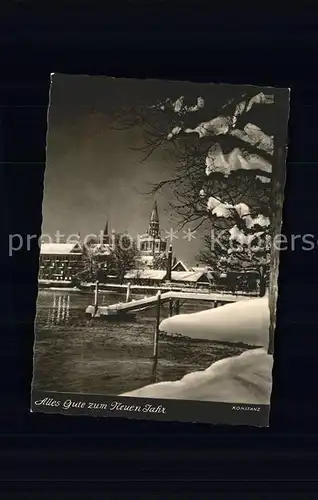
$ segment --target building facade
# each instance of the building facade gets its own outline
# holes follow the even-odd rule
[[[110,238],[108,232],[108,224],[106,223],[102,241],[98,242],[93,240],[85,243],[86,249],[80,239],[80,235],[78,235],[78,243],[42,243],[40,250],[39,280],[58,282],[71,282],[73,278],[83,271],[85,267],[84,260],[91,258],[95,262],[98,268],[102,271],[107,269],[110,252]]]
[[[82,249],[79,243],[41,243],[40,255],[39,280],[62,281],[71,281],[73,276],[81,270],[82,262]]]

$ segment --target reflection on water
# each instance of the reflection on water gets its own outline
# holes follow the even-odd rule
[[[48,327],[55,324],[59,324],[61,322],[68,322],[69,318],[70,304],[70,294],[58,295],[53,292],[52,301],[52,306],[48,308],[47,316],[46,327]]]
[[[84,312],[87,306],[93,303],[93,293],[83,293],[58,290],[45,291],[41,290],[39,293],[37,304],[37,325],[44,326],[44,311],[46,311],[46,316],[45,327],[57,325],[78,319],[83,318]],[[108,294],[101,294],[99,298],[100,305],[108,305],[124,301],[124,297],[122,294],[110,293]]]
[[[207,368],[211,363],[224,357],[240,354],[245,349],[208,342],[161,337],[159,341],[159,359],[155,374],[153,372],[153,340],[156,312],[155,308],[138,313],[135,321],[127,322],[111,322],[88,319],[85,315],[85,310],[88,305],[93,303],[93,293],[83,293],[64,290],[40,290],[37,303],[36,334],[34,377],[34,386],[43,390],[107,394],[120,394],[157,381],[179,379],[187,373]],[[100,305],[107,305],[125,301],[125,295],[113,293],[100,293]],[[193,312],[207,308],[207,304],[192,303],[182,305],[182,312]],[[161,318],[168,317],[168,304],[164,304],[161,311]],[[139,299],[140,295],[132,298]]]

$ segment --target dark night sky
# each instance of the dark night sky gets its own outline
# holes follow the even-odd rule
[[[92,233],[98,234],[104,227],[107,217],[109,221],[109,229],[117,232],[128,231],[133,237],[146,231],[153,200],[150,196],[138,194],[137,190],[146,192],[149,184],[170,177],[173,172],[173,164],[168,164],[161,151],[157,151],[145,162],[140,164],[141,153],[130,150],[131,146],[143,146],[142,130],[138,128],[120,131],[109,128],[111,111],[125,105],[133,107],[143,102],[147,104],[168,97],[175,98],[184,95],[195,99],[209,88],[211,94],[211,85],[149,80],[145,81],[86,76],[71,76],[54,74],[52,78],[47,151],[47,162],[43,208],[43,233],[54,237],[56,231],[66,235],[80,232],[82,236]],[[198,230],[196,239],[189,242],[183,239],[184,235],[181,230],[178,240],[173,241],[174,251],[177,257],[194,265],[196,255],[202,244],[201,235]],[[168,193],[157,196],[162,233],[177,225],[166,211],[168,207]],[[223,87],[213,85],[213,90],[218,98]]]

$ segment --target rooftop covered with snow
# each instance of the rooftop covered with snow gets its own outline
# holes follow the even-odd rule
[[[126,273],[125,279],[142,279],[158,281],[162,281],[166,276],[167,272],[164,270],[154,270],[148,269],[150,270],[132,270]],[[207,273],[200,272],[196,272],[188,271],[190,272],[176,271],[172,271],[171,276],[171,281],[182,282],[188,282],[195,283],[203,277],[206,277],[208,281]]]
[[[166,271],[164,270],[154,270],[148,269],[150,270],[134,270],[128,271],[125,275],[125,279],[143,279],[156,280],[160,281],[163,280],[166,275]]]
[[[188,267],[183,261],[179,260],[172,266],[172,270],[182,269],[183,271],[187,271],[188,273],[189,269]]]
[[[187,271],[189,272],[177,271],[172,271],[171,276],[172,281],[194,282],[196,282],[202,278],[202,277],[206,277],[208,281],[208,279],[206,273],[199,271],[200,272]]]
[[[110,255],[111,251],[110,246],[109,244],[105,244],[98,243],[96,244],[91,245],[91,247],[93,250],[95,255]]]
[[[66,255],[74,253],[80,253],[81,249],[78,243],[43,243],[41,244],[40,253],[42,255]]]

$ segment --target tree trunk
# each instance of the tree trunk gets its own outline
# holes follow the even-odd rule
[[[259,272],[260,278],[259,291],[259,295],[260,297],[264,297],[266,293],[266,280],[265,271],[263,266],[262,265]]]
[[[272,219],[272,229],[271,233],[272,241],[276,235],[281,233],[282,227],[282,212],[284,196],[284,192],[286,171],[285,167],[287,148],[286,149],[287,123],[285,129],[281,128],[274,130],[275,144],[273,159],[272,200],[272,208],[273,212]],[[272,246],[271,251],[270,282],[269,296],[270,318],[269,344],[268,353],[273,355],[274,347],[274,336],[276,324],[276,313],[278,294],[278,282],[279,262],[280,258],[279,251]],[[284,90],[281,95],[276,96],[276,103],[279,102],[278,110],[282,113],[288,115],[289,107],[289,93]],[[278,128],[279,121],[277,118],[276,124]]]

